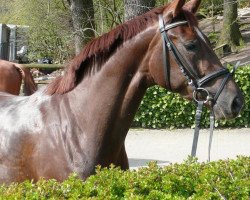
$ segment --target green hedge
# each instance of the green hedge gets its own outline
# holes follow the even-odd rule
[[[156,128],[176,128],[193,127],[194,123],[195,113],[195,106],[193,102],[190,102],[177,95],[158,87],[153,87],[148,89],[148,90],[142,101],[133,123],[133,127]],[[240,116],[235,119],[231,120],[221,120],[216,122],[216,126],[223,127],[250,127],[250,66],[245,66],[238,69],[235,78],[236,81],[240,87],[244,94],[245,100],[245,104],[244,109],[241,113]],[[202,121],[202,127],[209,127],[209,112],[205,109]]]
[[[235,160],[230,160],[205,163],[199,163],[194,159],[189,159],[182,164],[172,164],[163,168],[158,167],[155,163],[150,163],[148,168],[142,168],[137,171],[123,171],[117,168],[111,167],[111,169],[103,169],[97,168],[96,175],[90,177],[84,182],[78,179],[76,175],[73,175],[63,182],[59,183],[54,180],[45,181],[41,179],[38,183],[33,183],[28,181],[18,184],[12,184],[8,186],[0,186],[0,199],[27,199],[31,200],[40,199],[103,199],[107,200],[111,199],[118,200],[124,199],[133,200],[139,199],[143,200],[147,199],[162,200],[167,199],[172,200],[176,199],[180,200],[191,199],[212,199],[216,200],[223,199],[250,199],[250,157],[239,157]]]

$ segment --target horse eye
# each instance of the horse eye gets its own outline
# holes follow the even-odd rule
[[[190,51],[195,51],[197,48],[197,42],[195,41],[191,42],[190,42],[184,45],[187,50]]]

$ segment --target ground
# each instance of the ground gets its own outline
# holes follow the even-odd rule
[[[149,161],[157,161],[158,165],[164,166],[170,163],[180,163],[187,159],[191,152],[193,136],[193,129],[189,129],[159,130],[142,129],[140,130],[130,129],[125,141],[125,144],[129,160],[130,168],[133,169],[139,167],[146,166]],[[211,161],[222,159],[235,159],[239,155],[250,156],[250,128],[243,128],[241,129],[215,129],[214,134],[211,151]],[[208,150],[209,130],[201,130],[200,133],[197,150],[197,156],[200,161],[207,161],[208,157]]]

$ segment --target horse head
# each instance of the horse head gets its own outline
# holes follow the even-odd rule
[[[243,106],[243,95],[233,79],[232,74],[227,69],[223,67],[219,59],[213,50],[208,39],[198,27],[198,22],[195,15],[200,3],[200,0],[192,0],[185,4],[185,0],[175,0],[165,8],[163,12],[159,17],[159,23],[160,29],[155,35],[150,45],[149,51],[151,56],[149,66],[149,70],[153,84],[157,84],[167,89],[178,93],[189,100],[194,99],[197,101],[204,101],[206,105],[213,109],[217,119],[224,118],[232,118],[237,116]]]

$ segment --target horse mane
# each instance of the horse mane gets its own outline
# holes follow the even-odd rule
[[[105,62],[123,43],[132,38],[147,28],[151,24],[157,20],[158,20],[158,15],[162,13],[167,6],[157,7],[142,15],[138,16],[133,19],[126,22],[118,26],[114,29],[107,33],[99,37],[94,39],[88,43],[85,47],[70,63],[65,72],[63,76],[58,77],[47,86],[44,92],[49,95],[58,94],[63,94],[68,92],[75,88],[82,79],[84,75],[84,71],[88,69],[94,63],[98,63],[99,65]]]
[[[56,94],[61,94],[66,93],[76,87],[76,86],[83,77],[83,72],[89,66],[94,62],[105,62],[115,51],[115,50],[125,42],[135,36],[139,33],[147,28],[149,24],[158,19],[158,14],[163,12],[164,7],[158,7],[144,14],[122,24],[118,26],[114,29],[107,33],[93,40],[87,44],[80,54],[75,57],[70,63],[66,70],[64,75],[57,78],[49,84],[45,90],[45,93],[49,95]],[[78,73],[80,70],[82,73]]]

